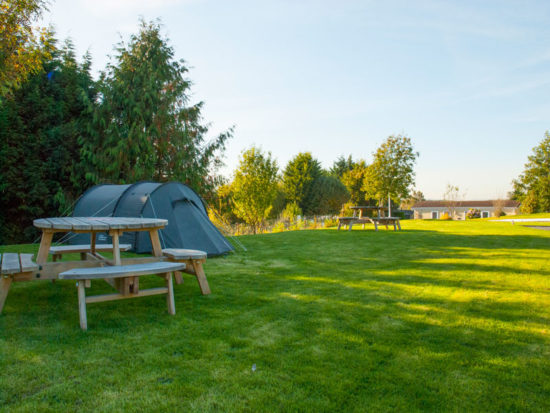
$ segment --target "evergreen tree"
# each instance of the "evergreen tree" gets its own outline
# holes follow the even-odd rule
[[[211,192],[221,180],[213,174],[221,164],[219,153],[224,150],[226,141],[232,134],[232,129],[205,143],[208,126],[201,123],[202,102],[193,105],[189,103],[190,81],[184,77],[188,70],[183,61],[174,61],[174,50],[160,32],[160,24],[153,22],[147,23],[142,20],[139,33],[131,36],[128,44],[121,43],[117,46],[114,61],[100,79],[100,98],[90,130],[94,139],[84,143],[83,156],[86,162],[87,178],[92,183],[107,181],[115,183],[131,183],[141,180],[167,181],[172,180],[185,182],[203,195]]]
[[[4,222],[0,224],[0,242],[13,242],[32,241],[35,232],[31,220],[40,217],[61,215],[86,187],[79,164],[80,149],[79,141],[85,138],[85,126],[90,122],[89,105],[95,98],[94,83],[90,75],[90,57],[86,56],[82,65],[76,62],[72,43],[68,41],[61,50],[53,50],[51,57],[42,63],[43,71],[30,77],[11,97],[0,104],[0,168],[1,172],[0,201]]]
[[[287,200],[296,203],[305,214],[311,214],[315,208],[313,204],[313,181],[324,174],[319,161],[313,158],[310,152],[305,153],[300,153],[289,161],[283,173],[283,185]]]
[[[341,179],[343,175],[347,172],[352,170],[356,164],[353,160],[350,154],[347,159],[343,156],[339,156],[335,162],[334,162],[333,166],[330,170],[329,174],[335,177]]]
[[[525,165],[525,170],[513,183],[514,190],[512,194],[513,198],[522,202],[521,208],[524,213],[546,212],[550,212],[550,133],[547,131],[542,141],[533,150],[533,154],[528,157],[528,161]]]
[[[313,181],[311,193],[311,200],[309,203],[309,214],[322,215],[334,214],[341,210],[342,204],[346,203],[349,199],[350,195],[344,184],[336,177],[328,175],[321,175]]]

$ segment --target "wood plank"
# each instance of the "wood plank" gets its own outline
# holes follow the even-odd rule
[[[119,232],[117,231],[111,231],[110,234],[112,238],[113,244],[113,258],[115,265],[121,265],[121,261],[119,245]]]
[[[87,329],[86,301],[85,290],[85,282],[84,280],[77,283],[78,293],[79,318],[82,330],[86,331]]]
[[[73,230],[73,224],[69,221],[62,218],[47,218],[47,219],[51,224],[53,229]]]
[[[21,273],[21,268],[19,258],[19,253],[4,253],[3,256],[1,268],[1,274],[5,275],[10,274]]]
[[[167,256],[174,259],[183,259],[181,260],[190,259],[207,259],[207,253],[203,251],[198,250],[186,249],[182,249],[168,248],[162,250],[163,255]]]
[[[163,256],[161,244],[159,238],[158,230],[150,230],[149,233],[151,241],[152,246],[152,250],[153,256],[158,257]]]
[[[36,260],[37,264],[41,265],[47,262],[48,256],[52,241],[53,237],[53,232],[49,230],[43,230],[41,241],[39,249]]]
[[[102,267],[88,268],[76,268],[59,274],[59,279],[90,279],[113,278],[157,274],[181,270],[185,269],[185,264],[181,263],[165,262],[151,262],[151,263]]]
[[[50,254],[58,254],[72,253],[91,252],[91,244],[82,244],[80,245],[72,245],[54,246],[50,247]],[[113,244],[96,244],[95,250],[99,252],[109,252],[113,250]],[[121,251],[126,251],[132,248],[131,244],[120,244],[119,247]]]
[[[52,228],[52,224],[46,219],[36,219],[33,221],[33,225],[38,228],[43,229],[50,229]]]
[[[92,225],[88,222],[83,220],[79,217],[71,217],[71,220],[73,224],[73,230],[90,230],[92,229]]]
[[[197,262],[195,261],[194,260],[193,265],[198,283],[200,288],[203,295],[207,295],[211,293],[211,291],[205,274],[201,262]]]
[[[136,294],[131,294],[125,295],[118,293],[107,294],[94,296],[90,296],[86,297],[86,303],[93,303],[125,299],[164,294],[168,294],[168,287],[158,287],[149,289],[141,290]]]
[[[166,276],[167,296],[166,296],[168,311],[170,315],[175,315],[176,313],[175,306],[174,293],[173,286],[172,273],[167,273]]]
[[[19,254],[21,268],[21,272],[29,272],[34,271],[38,269],[38,265],[32,261],[32,259],[34,255],[32,254]]]
[[[6,277],[0,276],[0,313],[1,315],[10,287],[12,282],[12,278],[10,277]]]
[[[90,226],[90,230],[97,231],[106,231],[110,229],[110,225],[108,223],[104,222],[100,219],[95,217],[77,217],[79,221],[81,221],[86,224]]]

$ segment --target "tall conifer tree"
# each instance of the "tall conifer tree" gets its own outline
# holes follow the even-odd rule
[[[130,37],[129,44],[119,43],[114,61],[100,78],[100,97],[98,106],[95,111],[91,131],[94,139],[84,144],[83,155],[87,163],[87,179],[94,183],[105,181],[116,183],[130,183],[141,180],[167,181],[172,180],[182,181],[204,195],[213,189],[218,182],[214,174],[216,168],[222,164],[218,154],[224,150],[226,141],[232,134],[232,129],[219,135],[206,144],[208,125],[202,124],[201,111],[204,103],[189,104],[190,82],[185,76],[188,70],[183,60],[174,61],[174,51],[166,38],[162,37],[160,23],[142,21],[139,33]]]

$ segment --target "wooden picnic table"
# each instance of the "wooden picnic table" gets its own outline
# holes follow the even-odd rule
[[[353,224],[363,224],[363,229],[365,224],[374,224],[375,228],[375,231],[378,231],[378,225],[385,225],[387,230],[389,225],[393,225],[394,231],[401,230],[400,218],[396,217],[358,217],[354,216],[352,217],[338,217],[338,231],[343,226],[348,226],[348,230],[351,231]]]
[[[168,310],[169,314],[175,315],[175,307],[172,274],[176,275],[177,282],[181,283],[181,272],[186,272],[195,276],[203,294],[211,294],[202,266],[206,258],[206,252],[194,250],[172,249],[162,250],[158,232],[169,223],[164,219],[112,217],[57,217],[34,220],[34,225],[42,231],[42,236],[36,263],[32,262],[32,254],[8,253],[0,254],[0,315],[12,282],[38,280],[76,280],[81,328],[87,330],[86,304],[154,295],[166,294]],[[128,249],[131,245],[120,245],[119,239],[123,232],[148,231],[151,240],[153,256],[121,259],[120,251]],[[90,245],[84,245],[51,247],[53,236],[56,232],[90,233]],[[90,287],[92,280],[102,279],[116,289],[116,293],[91,296],[86,296],[85,289]],[[139,278],[145,275],[157,275],[165,279],[165,287],[139,289]],[[96,236],[98,232],[108,232],[112,239],[112,244],[96,244]],[[64,253],[80,253],[81,261],[57,261]],[[98,253],[105,251],[112,251],[114,259],[109,259]],[[53,255],[54,262],[47,262],[49,253]]]

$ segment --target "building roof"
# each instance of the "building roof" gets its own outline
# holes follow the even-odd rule
[[[485,200],[477,201],[455,201],[454,207],[471,208],[494,207],[497,202],[500,202],[503,207],[511,208],[515,208],[519,207],[520,203],[519,201],[511,200]],[[426,201],[422,201],[416,202],[412,209],[419,208],[437,208],[448,207],[448,201],[440,200],[428,200]]]

